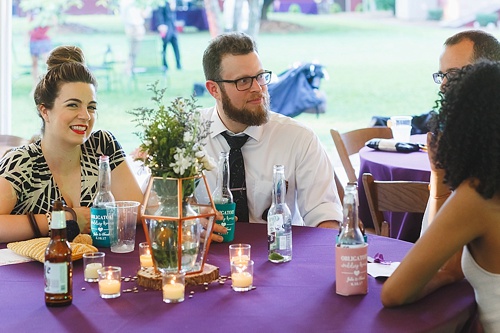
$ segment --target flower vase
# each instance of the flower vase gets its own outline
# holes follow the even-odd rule
[[[170,178],[152,177],[147,190],[143,207],[143,226],[145,230],[147,240],[151,248],[155,269],[162,273],[183,271],[189,274],[194,274],[202,271],[208,252],[215,215],[215,210],[210,197],[203,202],[194,195],[195,186],[207,186],[206,192],[210,193],[207,182],[203,175],[186,178]]]

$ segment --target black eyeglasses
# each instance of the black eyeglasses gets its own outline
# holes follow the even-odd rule
[[[458,72],[458,70],[451,70],[445,73],[437,72],[439,73],[433,73],[432,75],[433,79],[436,84],[442,84],[444,80],[444,78],[448,77],[451,74]]]
[[[260,86],[265,86],[270,83],[271,79],[272,73],[271,71],[265,71],[263,72],[258,74],[258,75],[250,77],[245,77],[235,80],[213,80],[213,81],[218,83],[222,82],[227,83],[234,83],[238,91],[243,91],[247,90],[251,88],[253,84],[253,80],[255,79]]]

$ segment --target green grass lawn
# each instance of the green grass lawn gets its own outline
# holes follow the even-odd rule
[[[316,61],[325,66],[329,74],[329,80],[323,80],[320,89],[327,95],[327,112],[321,115],[303,114],[296,118],[312,127],[329,151],[333,151],[333,144],[328,131],[333,127],[343,131],[366,126],[373,115],[420,114],[429,111],[434,104],[438,87],[432,80],[431,75],[438,67],[438,59],[444,40],[458,30],[441,28],[435,23],[420,24],[400,22],[393,18],[355,14],[329,15],[309,15],[282,13],[269,14],[271,20],[289,21],[307,27],[306,31],[298,33],[262,32],[257,39],[261,59],[265,68],[280,73],[296,62]],[[118,64],[109,90],[101,72],[96,72],[100,84],[97,128],[106,128],[113,132],[129,153],[140,143],[133,133],[134,128],[128,111],[142,105],[150,105],[150,94],[146,89],[146,85],[159,79],[168,88],[166,97],[188,96],[192,93],[193,83],[204,81],[201,63],[202,54],[210,38],[209,33],[190,30],[179,35],[183,68],[182,72],[172,69],[165,78],[158,74],[140,77],[134,85],[120,67],[127,57],[127,43],[119,17],[101,16],[71,16],[68,21],[94,28],[93,32],[76,32],[66,29],[52,30],[52,36],[56,44],[79,44],[86,53],[88,64],[95,65],[100,63],[107,45],[111,45],[114,57]],[[13,18],[13,37],[15,57],[13,71],[12,134],[29,137],[40,129],[33,101],[29,96],[32,82],[30,75],[19,75],[24,65],[29,64],[26,23],[24,18]],[[154,62],[160,59],[157,49],[150,45],[145,53]],[[198,99],[201,106],[211,106],[214,100],[207,95]],[[147,39],[159,47],[159,36],[148,34]],[[173,51],[169,48],[169,63],[174,67]]]

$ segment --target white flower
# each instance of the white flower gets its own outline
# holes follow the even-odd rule
[[[214,159],[210,156],[209,155],[205,155],[202,159],[203,164],[203,168],[207,170],[207,171],[211,171],[212,170],[216,167],[216,163]]]
[[[183,138],[184,142],[187,142],[188,143],[193,141],[193,136],[191,132],[188,131],[184,133],[184,137]]]
[[[184,148],[176,148],[176,154],[174,154],[174,158],[175,162],[172,162],[170,165],[173,169],[175,173],[182,176],[187,169],[191,167],[195,161],[193,161],[193,159],[188,156],[186,156],[186,149]]]
[[[195,157],[199,159],[202,159],[205,155],[206,157],[206,152],[203,150],[199,150],[195,153]]]

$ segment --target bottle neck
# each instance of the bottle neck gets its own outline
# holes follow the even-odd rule
[[[215,193],[221,197],[216,199],[223,199],[221,198],[227,199],[228,202],[233,202],[233,198],[232,194],[230,190],[230,183],[229,160],[229,153],[221,153],[219,160],[218,167],[218,174],[216,188],[219,193]]]
[[[65,228],[61,229],[51,229],[51,239],[56,240],[68,239],[67,238],[67,229]]]
[[[105,162],[101,161],[99,166],[98,191],[101,192],[109,192],[111,189],[111,172],[109,164],[109,162]]]
[[[275,171],[273,177],[273,193],[272,191],[273,199],[273,203],[277,204],[281,204],[285,203],[286,189],[286,184],[285,179],[284,172],[279,171]]]
[[[345,191],[343,207],[343,221],[339,237],[340,242],[353,243],[364,243],[364,239],[359,227],[358,210],[358,196],[356,187],[347,186]]]
[[[358,210],[357,206],[357,202],[353,199],[351,203],[344,203],[344,207],[343,208],[344,210],[343,227],[350,229],[359,229]],[[345,201],[346,197],[344,197]]]
[[[52,212],[51,221],[51,239],[66,239],[67,237],[67,231],[66,224],[65,211],[63,210],[57,210]]]

